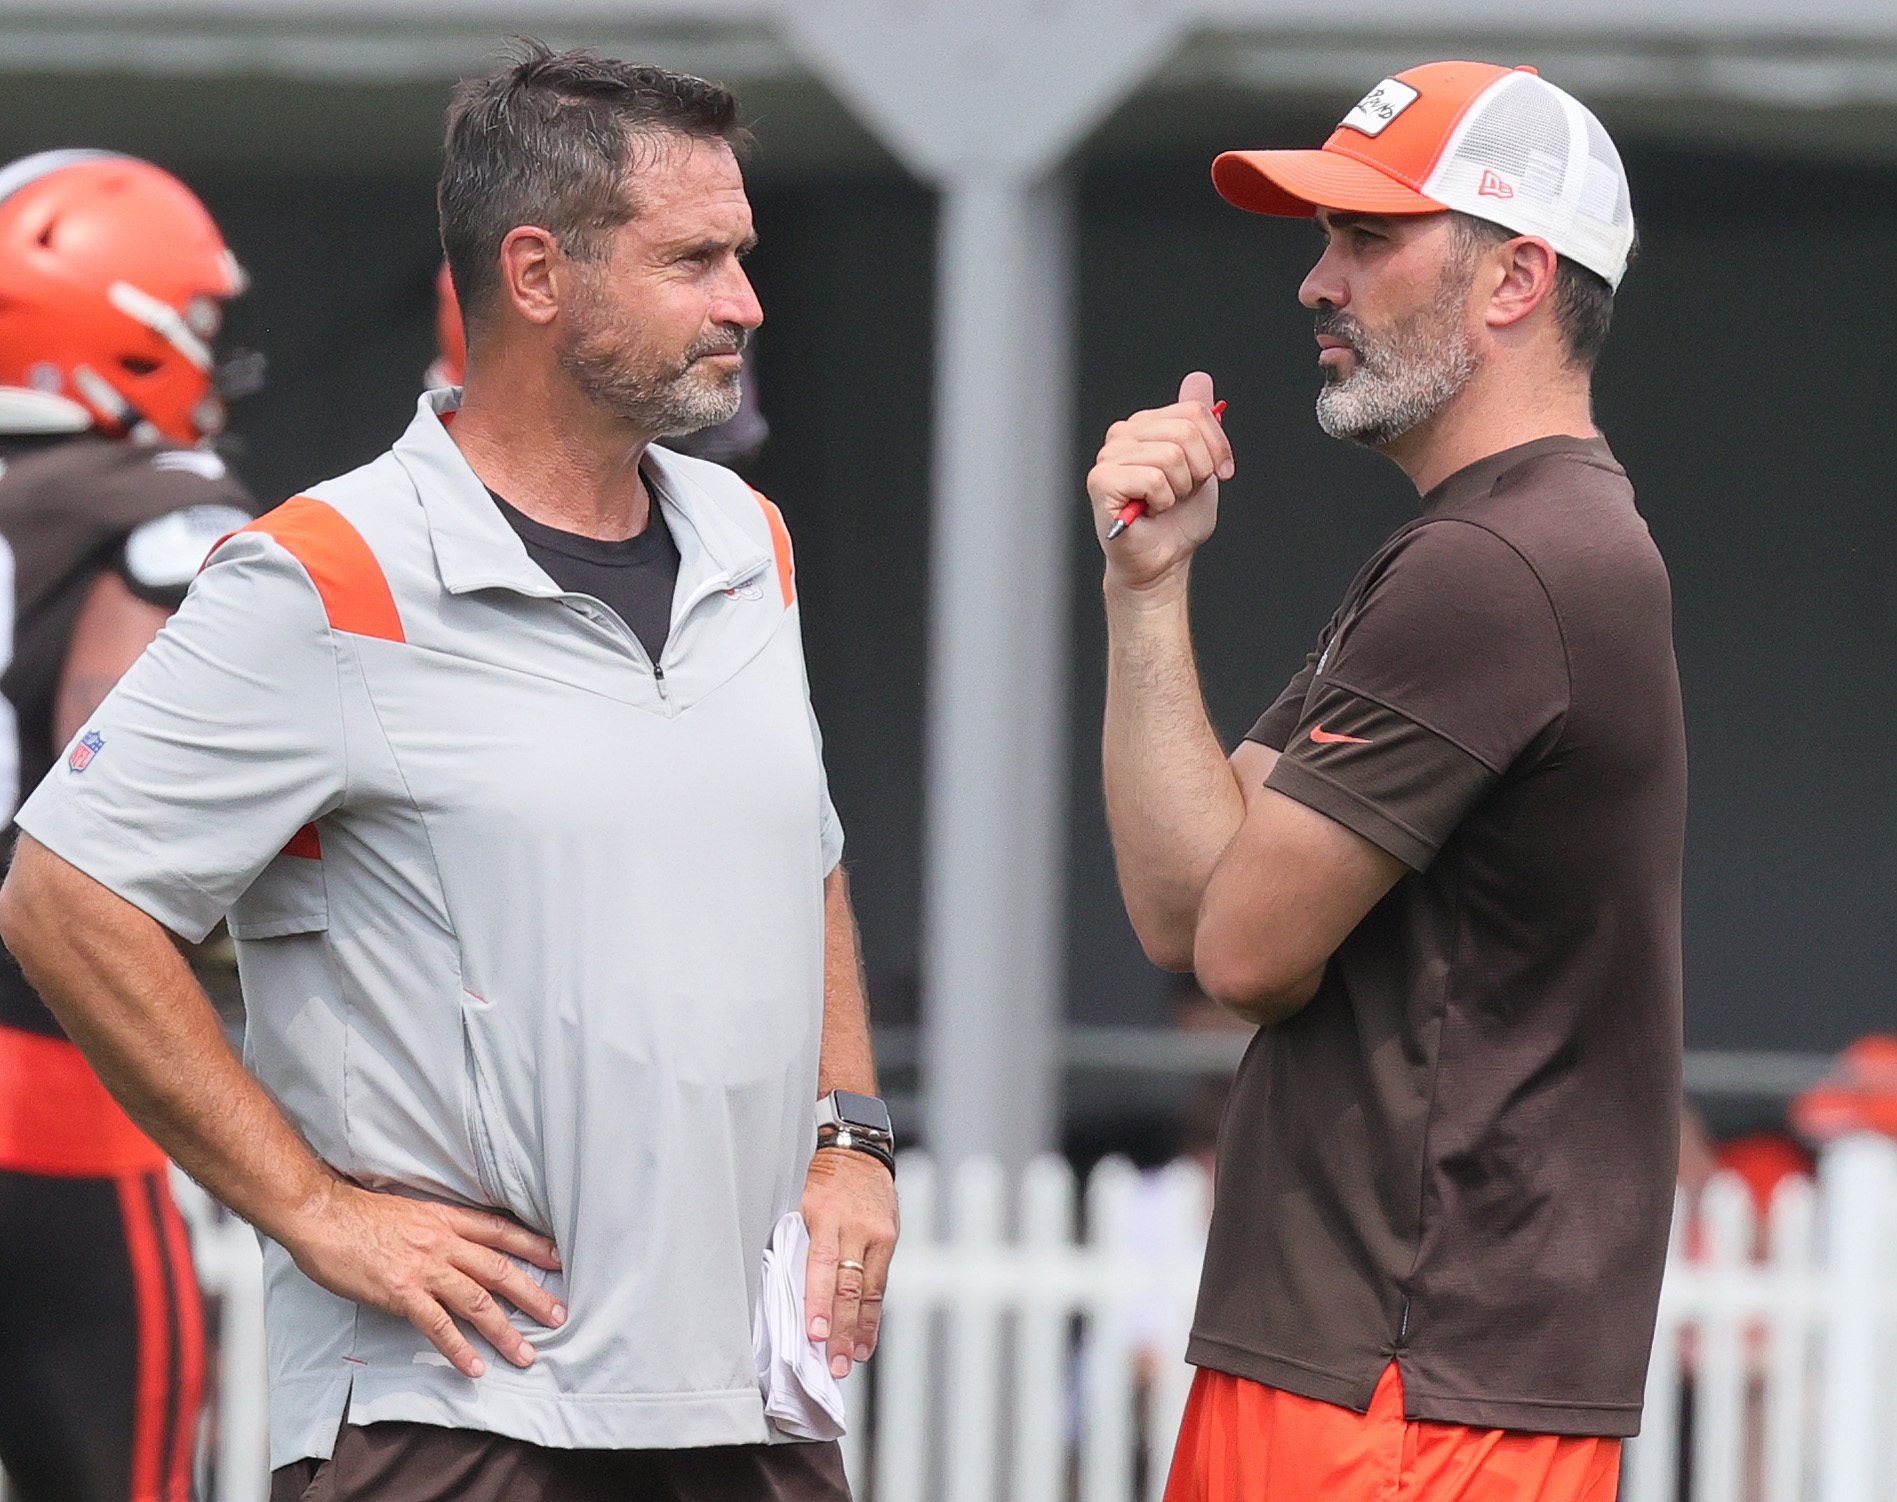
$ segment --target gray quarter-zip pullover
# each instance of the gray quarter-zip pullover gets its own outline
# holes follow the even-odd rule
[[[514,1316],[540,1353],[530,1370],[493,1362],[478,1381],[459,1376],[406,1321],[338,1298],[304,1278],[281,1247],[266,1244],[273,1465],[328,1454],[339,1424],[399,1420],[478,1428],[554,1447],[687,1447],[769,1439],[749,1337],[760,1261],[777,1217],[798,1205],[812,1143],[823,985],[823,881],[842,853],[807,692],[789,541],[774,507],[721,467],[654,449],[647,460],[681,559],[671,628],[659,663],[599,601],[564,593],[532,562],[443,427],[459,393],[432,392],[392,452],[281,507],[217,547],[181,608],[18,815],[33,837],[178,933],[197,940],[228,914],[248,1003],[247,1061],[322,1158],[366,1186],[504,1211],[557,1242],[565,1271],[543,1275],[571,1314],[557,1332]]]

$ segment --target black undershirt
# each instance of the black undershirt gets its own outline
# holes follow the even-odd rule
[[[656,665],[668,636],[673,600],[681,558],[655,498],[650,506],[648,524],[640,534],[622,541],[603,541],[549,527],[524,515],[490,490],[498,509],[520,537],[529,555],[563,591],[591,596],[611,608],[639,639]]]

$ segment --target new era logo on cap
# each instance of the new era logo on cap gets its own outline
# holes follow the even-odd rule
[[[1514,190],[1505,180],[1492,170],[1485,169],[1477,190],[1478,195],[1505,199],[1514,198]]]

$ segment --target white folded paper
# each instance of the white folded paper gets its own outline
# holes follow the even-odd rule
[[[767,1416],[780,1431],[803,1440],[834,1440],[845,1432],[845,1409],[841,1386],[828,1367],[826,1345],[807,1336],[804,1295],[810,1240],[801,1212],[792,1210],[779,1218],[765,1254],[753,1329],[753,1345]]]

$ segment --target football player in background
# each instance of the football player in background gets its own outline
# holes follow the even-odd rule
[[[210,546],[253,517],[252,500],[205,444],[224,424],[212,349],[225,301],[241,292],[245,278],[207,210],[184,184],[152,164],[110,152],[43,151],[0,169],[0,695],[0,857],[12,857],[12,810],[61,755],[81,767],[99,747],[68,742],[176,607]],[[189,1502],[204,1360],[201,1308],[185,1229],[169,1192],[167,1157],[125,1116],[3,950],[0,957],[0,1461],[22,1502]]]

